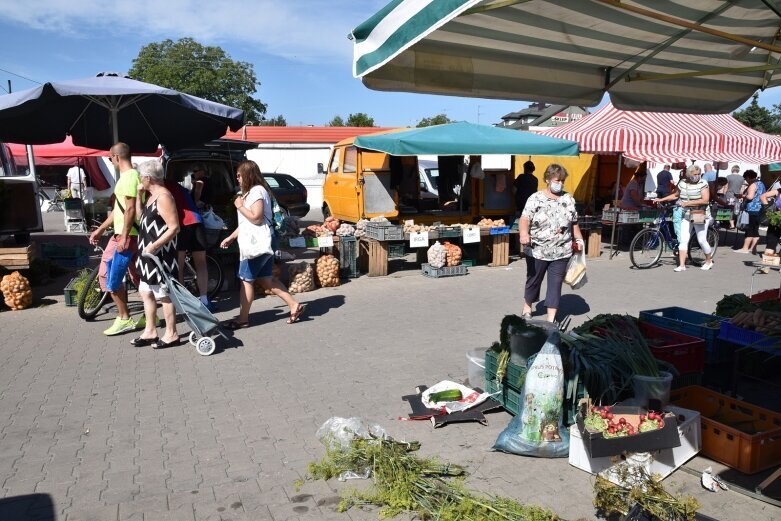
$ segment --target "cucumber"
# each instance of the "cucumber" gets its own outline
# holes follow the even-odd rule
[[[448,402],[461,400],[463,396],[460,390],[456,389],[451,389],[433,393],[432,392],[429,396],[430,401],[435,403],[444,402]]]

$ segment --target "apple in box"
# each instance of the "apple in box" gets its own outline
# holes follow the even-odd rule
[[[583,438],[585,447],[591,457],[615,456],[624,452],[644,452],[681,446],[677,428],[677,420],[674,414],[648,410],[638,407],[620,405],[600,407],[582,403],[577,417],[577,424]]]

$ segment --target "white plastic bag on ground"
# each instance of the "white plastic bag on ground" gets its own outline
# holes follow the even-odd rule
[[[331,417],[320,427],[316,433],[317,438],[325,445],[332,448],[339,448],[343,450],[347,450],[354,439],[392,439],[385,429],[378,424],[371,422],[359,417],[344,418],[340,417]]]
[[[499,436],[493,448],[505,452],[521,455],[552,458],[559,457],[567,457],[569,453],[569,431],[562,423],[563,393],[564,378],[562,361],[559,350],[560,337],[558,332],[553,332],[530,366],[525,382],[518,413]]]
[[[466,410],[483,402],[490,396],[488,393],[480,393],[470,388],[455,382],[445,380],[440,382],[425,390],[422,394],[421,399],[424,406],[431,409],[439,409],[444,408],[448,414]],[[463,397],[457,401],[433,403],[430,398],[431,394],[448,390],[459,390]]]

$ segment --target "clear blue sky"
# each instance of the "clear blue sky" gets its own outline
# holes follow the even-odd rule
[[[130,2],[99,0],[37,0],[31,2],[0,0],[0,93],[6,92],[9,79],[15,92],[50,81],[88,77],[102,71],[127,72],[142,46],[169,38],[193,37],[202,44],[222,47],[234,60],[252,63],[260,84],[255,96],[268,105],[268,118],[282,114],[289,125],[323,125],[336,115],[346,118],[350,113],[365,112],[380,126],[413,126],[422,118],[444,113],[451,119],[489,124],[499,122],[501,115],[527,107],[528,103],[373,91],[366,88],[351,73],[352,44],[346,37],[352,29],[386,4],[386,0],[137,0]],[[759,103],[768,107],[781,102],[781,87],[760,94]]]

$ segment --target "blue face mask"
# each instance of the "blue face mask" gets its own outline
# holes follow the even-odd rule
[[[550,188],[551,192],[555,193],[559,193],[562,191],[563,187],[563,183],[561,182],[554,181],[550,183]]]

